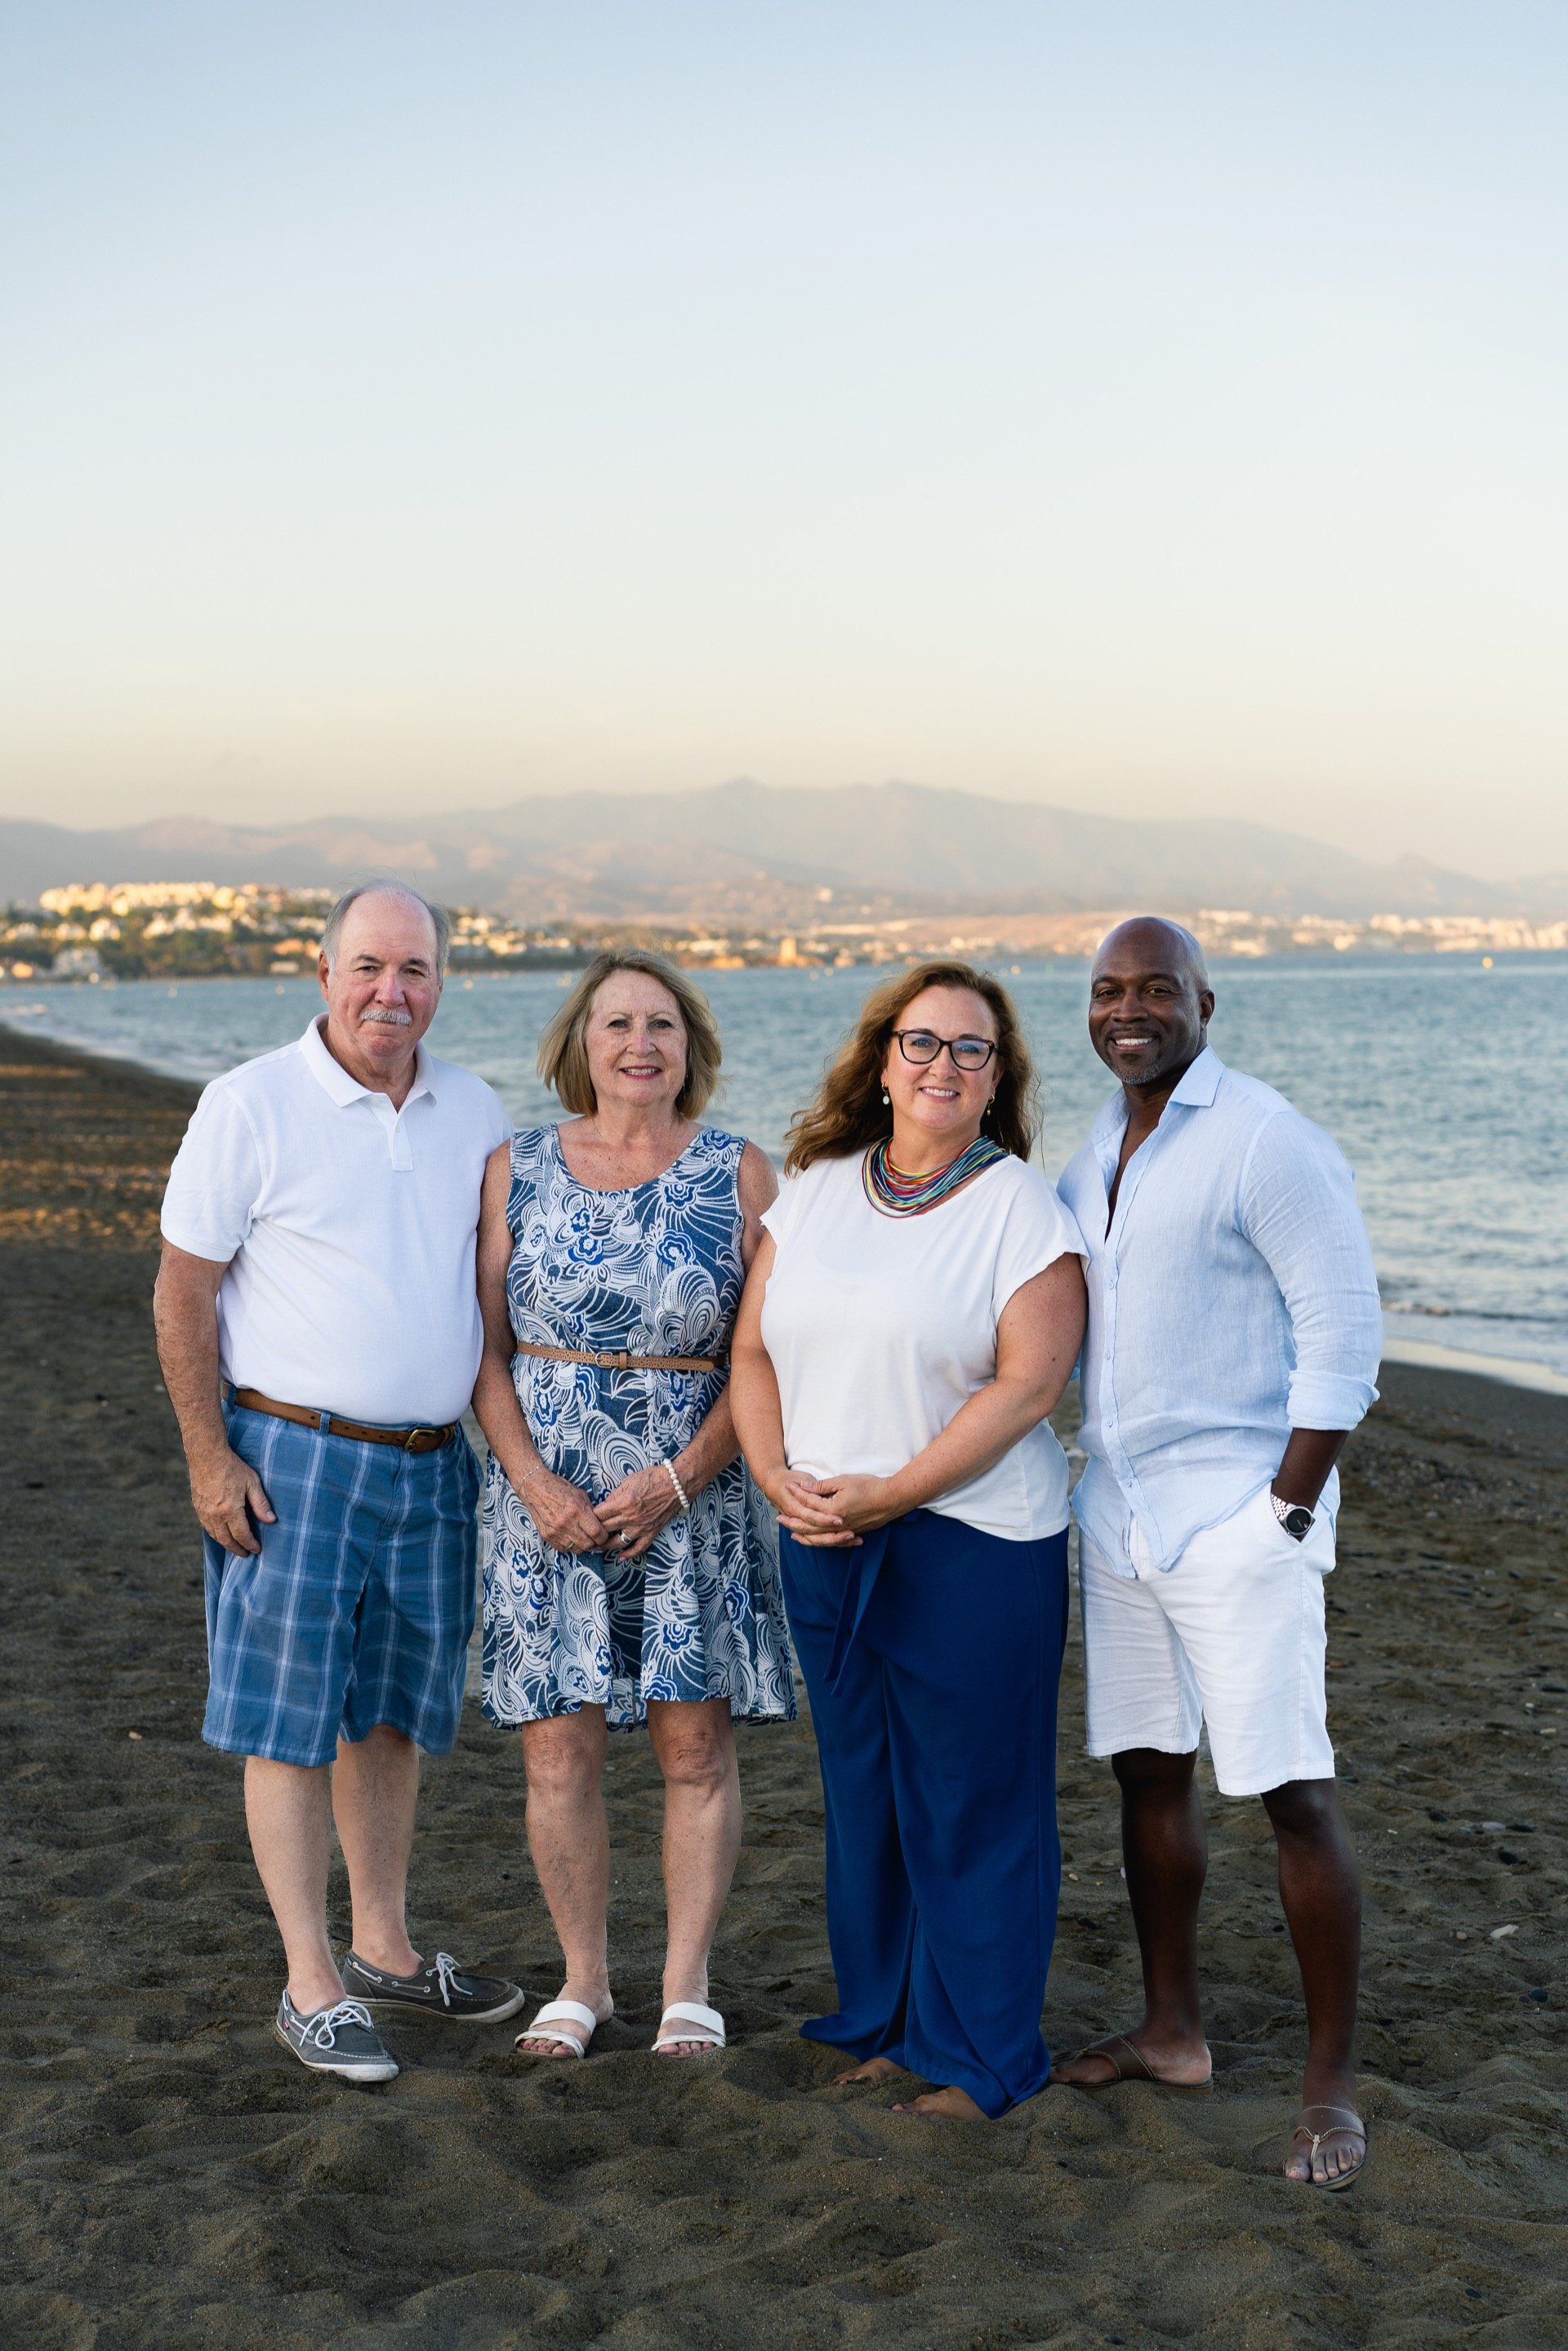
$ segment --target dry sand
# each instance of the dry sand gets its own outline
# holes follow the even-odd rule
[[[602,2054],[570,2069],[520,2065],[507,2029],[393,2028],[403,2077],[376,2093],[309,2078],[269,2038],[280,1954],[245,1846],[238,1769],[200,1744],[204,1664],[198,1551],[147,1318],[156,1202],[189,1099],[186,1090],[0,1034],[0,1509],[5,1580],[5,2262],[0,2341],[41,2351],[332,2346],[348,2351],[500,2351],[503,2346],[1221,2346],[1568,2344],[1563,1809],[1568,1672],[1568,1405],[1477,1380],[1388,1367],[1385,1399],[1352,1450],[1340,1569],[1330,1585],[1333,1721],[1366,1873],[1368,1942],[1363,2061],[1372,2159],[1356,2190],[1331,2199],[1279,2178],[1302,2032],[1260,1809],[1216,1803],[1203,1949],[1218,2090],[1210,2101],[1051,2091],[988,2128],[922,2125],[827,2083],[834,2060],[795,2037],[800,2016],[831,2001],[821,1892],[820,1803],[810,1727],[743,1734],[747,1844],[714,1967],[734,2041],[722,2060],[687,2065],[651,2057],[660,1949],[656,1783],[641,1740],[612,1746],[613,1956],[624,2022]],[[455,1756],[429,1767],[413,1877],[415,1936],[553,1993],[553,1941],[523,1848],[518,1757],[472,1709]],[[1082,1685],[1070,1661],[1061,1774],[1071,1868],[1045,2024],[1058,2048],[1134,2018],[1136,1980],[1108,1771],[1076,1752]]]

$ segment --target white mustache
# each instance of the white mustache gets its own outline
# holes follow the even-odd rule
[[[405,1011],[373,1008],[369,1008],[361,1016],[362,1023],[375,1023],[384,1025],[412,1025],[412,1015]]]

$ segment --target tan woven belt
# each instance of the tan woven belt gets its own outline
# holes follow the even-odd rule
[[[617,1371],[654,1370],[693,1373],[711,1373],[724,1368],[724,1359],[692,1356],[656,1356],[609,1352],[580,1351],[517,1341],[514,1352],[553,1361],[585,1364]]]
[[[272,1400],[254,1390],[231,1385],[230,1397],[239,1407],[357,1441],[392,1446],[410,1453],[421,1454],[440,1449],[455,1435],[455,1425],[391,1429],[355,1423],[332,1414]]]

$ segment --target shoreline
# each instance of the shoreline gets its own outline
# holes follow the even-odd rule
[[[1439,1342],[1406,1338],[1401,1333],[1385,1342],[1382,1362],[1495,1383],[1512,1388],[1568,1400],[1568,1375],[1530,1359],[1489,1355],[1477,1351],[1448,1348]],[[0,998],[0,1046],[14,1039],[28,1047],[41,1060],[56,1059],[62,1066],[76,1065],[110,1072],[131,1085],[142,1081],[154,1087],[175,1090],[193,1109],[208,1080],[194,1078],[152,1063],[101,1052],[89,1046],[66,1042],[16,1026],[5,1018]]]
[[[1551,967],[1568,961],[1568,946],[1476,942],[1449,945],[1377,945],[1361,940],[1348,955],[1325,944],[1260,950],[1210,945],[1206,955],[1210,965],[1354,969],[1368,959],[1380,964],[1433,962],[1491,971],[1531,961]],[[133,973],[32,970],[23,978],[0,966],[0,995],[43,987],[186,986],[206,981],[260,980],[312,975],[313,967],[298,962],[290,969],[153,970]],[[841,965],[831,954],[813,952],[776,958],[685,956],[676,948],[674,958],[691,973],[739,971],[830,972],[851,968],[874,973],[895,971],[905,958],[900,952],[883,957],[857,956]],[[450,967],[472,977],[581,970],[602,942],[584,943],[579,947],[479,964],[455,962]],[[988,940],[973,942],[976,948],[994,949],[999,960],[1045,968],[1088,967],[1093,946],[1044,947]],[[671,952],[668,940],[640,935],[632,944],[649,944],[658,952]],[[934,941],[918,952],[936,956],[944,950]],[[690,926],[685,921],[671,920],[670,931]],[[1109,915],[1105,926],[1124,916]]]
[[[1551,1367],[1524,1359],[1490,1356],[1479,1352],[1448,1348],[1436,1342],[1397,1340],[1391,1345],[1385,1343],[1382,1363],[1488,1380],[1513,1388],[1568,1400],[1568,1377]]]
[[[31,1054],[41,1065],[50,1062],[110,1075],[131,1086],[141,1083],[165,1092],[172,1089],[193,1109],[208,1081],[195,1079],[132,1058],[99,1052],[89,1046],[64,1042],[54,1038],[20,1029],[0,1017],[0,1049],[9,1051],[15,1040],[31,1049]]]

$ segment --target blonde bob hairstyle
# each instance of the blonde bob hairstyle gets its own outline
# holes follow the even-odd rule
[[[799,1173],[821,1158],[848,1156],[892,1135],[892,1111],[883,1101],[883,1071],[894,1031],[905,1008],[925,989],[935,987],[972,991],[985,1001],[996,1020],[998,1075],[995,1096],[982,1121],[981,1132],[1011,1155],[1028,1161],[1038,1126],[1038,1090],[1031,1059],[1010,995],[993,977],[960,961],[936,959],[918,964],[868,995],[856,1027],[828,1071],[815,1102],[794,1120],[789,1136],[786,1174]]]
[[[717,1083],[722,1058],[721,1037],[707,1000],[682,971],[656,954],[638,948],[607,949],[595,956],[540,1036],[537,1064],[539,1075],[570,1113],[590,1117],[597,1107],[586,1043],[586,1033],[598,991],[615,973],[627,972],[646,975],[669,993],[677,1007],[685,1031],[686,1075],[674,1107],[678,1117],[696,1118],[709,1102]]]

